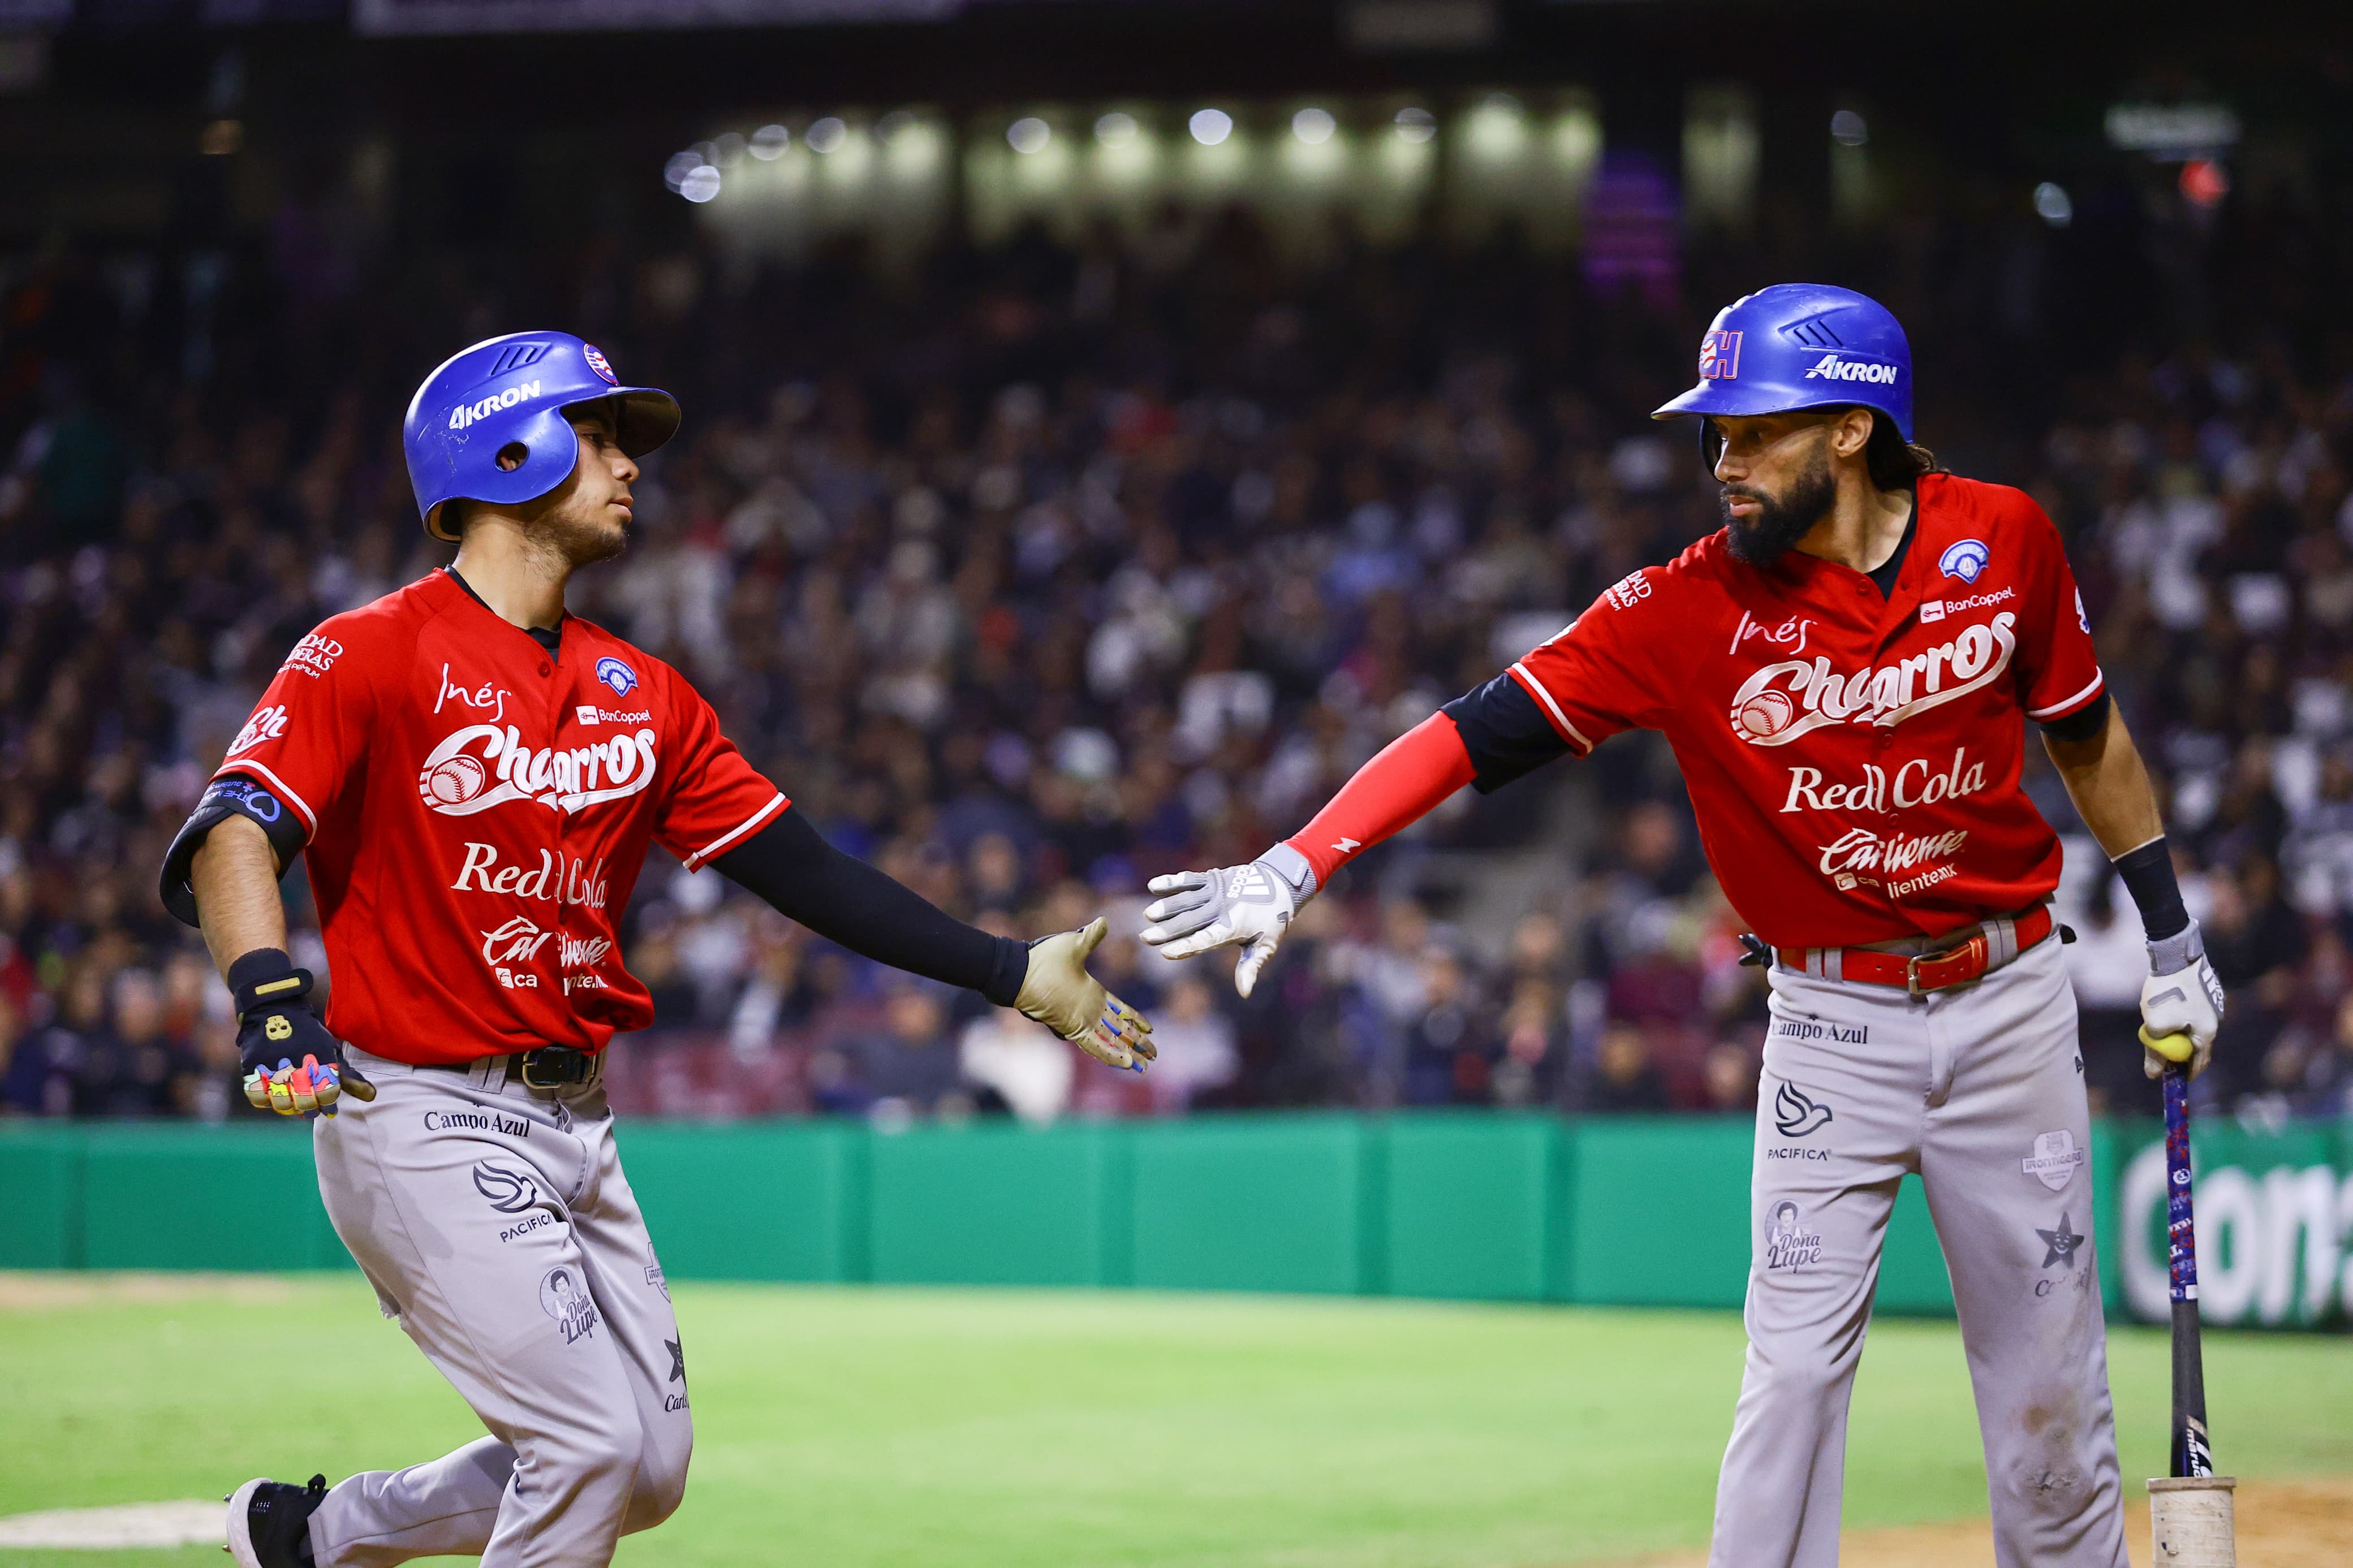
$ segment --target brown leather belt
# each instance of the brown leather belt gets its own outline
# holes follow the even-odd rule
[[[2039,904],[2016,916],[1987,921],[1964,942],[1936,953],[1906,955],[1858,947],[1837,949],[1780,948],[1776,952],[1782,966],[1824,978],[1894,986],[1915,996],[1972,982],[2002,966],[2048,937],[2054,927],[2048,905]]]

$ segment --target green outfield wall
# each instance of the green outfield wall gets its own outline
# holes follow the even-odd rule
[[[1719,1308],[1740,1304],[1752,1229],[1746,1195],[1753,1137],[1746,1119],[1330,1113],[1066,1125],[1039,1131],[997,1123],[885,1132],[849,1123],[624,1124],[620,1146],[669,1276],[688,1279],[1215,1289]],[[349,1267],[317,1198],[307,1136],[301,1128],[0,1123],[0,1268],[222,1269]],[[2197,1194],[2205,1306],[2210,1321],[2287,1327],[2342,1325],[2353,1307],[2353,1127],[2319,1124],[2260,1134],[2223,1125],[2200,1132]],[[2094,1228],[2110,1310],[2159,1321],[2165,1312],[2162,1143],[2154,1126],[2098,1126],[2084,1170],[2048,1200]],[[1900,1187],[1876,1299],[1883,1312],[1949,1314],[1951,1291],[1916,1178]]]

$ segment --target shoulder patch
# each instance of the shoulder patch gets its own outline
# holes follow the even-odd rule
[[[1604,591],[1602,597],[1615,608],[1621,610],[1630,608],[1651,595],[1653,590],[1651,582],[1643,571],[1637,569]]]

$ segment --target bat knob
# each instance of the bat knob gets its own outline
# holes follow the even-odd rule
[[[2144,1024],[2138,1030],[2138,1038],[2146,1047],[2168,1062],[2178,1065],[2188,1064],[2196,1052],[2193,1037],[2184,1031],[2154,1036]]]

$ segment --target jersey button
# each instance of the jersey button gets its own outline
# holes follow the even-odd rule
[[[539,668],[539,673],[543,677],[550,675],[552,671],[552,666],[543,662]]]
[[[1894,736],[1892,730],[1881,731],[1877,740],[1878,749],[1884,751],[1890,749],[1894,742]]]

